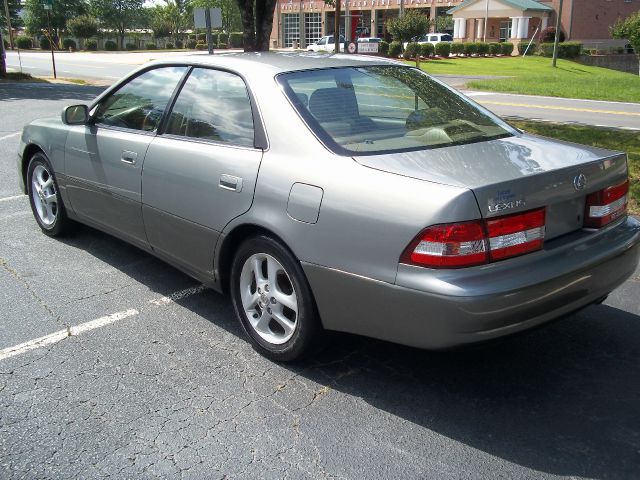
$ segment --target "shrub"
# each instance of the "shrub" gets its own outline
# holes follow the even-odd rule
[[[555,37],[556,29],[554,26],[550,26],[545,29],[541,32],[541,38],[543,43],[555,42]],[[560,42],[564,42],[565,38],[565,36],[562,30],[560,32],[559,40]]]
[[[190,40],[197,41],[196,34],[188,34],[188,35],[187,39]]]
[[[68,51],[71,47],[72,51],[77,49],[77,45],[74,39],[67,38],[62,40],[63,48],[63,49]]]
[[[212,32],[211,37],[211,41],[213,45],[217,45],[219,42],[219,33],[217,32]],[[206,39],[201,42],[198,43],[207,43],[206,40]]]
[[[107,40],[106,42],[105,40],[104,46],[105,50],[110,51],[116,51],[117,49],[117,43],[111,40]]]
[[[501,44],[496,42],[494,42],[489,44],[489,54],[492,55],[499,55],[501,52]]]
[[[477,44],[473,42],[466,42],[462,45],[464,45],[464,54],[468,56],[472,55],[476,53],[477,53]]]
[[[229,44],[231,48],[239,48],[243,46],[243,34],[240,32],[231,32],[229,36]]]
[[[480,42],[478,43],[477,44],[477,52],[478,54],[483,56],[488,54],[490,50],[489,43]]]
[[[536,43],[532,42],[530,48],[529,45],[529,41],[522,41],[517,45],[518,53],[520,56],[524,55],[526,50],[528,55],[532,55],[535,53],[536,49]],[[527,50],[528,47],[528,52]]]
[[[125,47],[127,51],[128,50],[135,50],[137,49],[137,45],[134,43],[126,43]]]
[[[51,44],[49,40],[46,36],[42,36],[39,40],[39,43],[40,49],[45,50],[50,50],[51,48]]]
[[[170,42],[167,42],[165,46],[166,49],[172,49],[174,48],[174,44]]]
[[[429,57],[434,55],[435,51],[435,46],[431,43],[425,43],[421,45],[421,47],[420,52],[422,57]]]
[[[222,43],[227,44],[229,40],[229,35],[225,33],[219,33],[218,36],[217,41],[216,43],[220,44]]]
[[[451,45],[451,53],[454,54],[463,54],[464,52],[464,44],[462,43],[457,42],[452,44]]]
[[[394,41],[389,44],[389,48],[388,53],[389,57],[395,58],[399,57],[402,52],[402,45],[400,42]]]
[[[385,41],[381,41],[378,45],[379,45],[379,54],[385,56],[387,56],[389,53],[389,43]]]
[[[407,45],[403,54],[403,58],[406,59],[411,59],[415,58],[420,55],[421,48],[419,44],[414,42],[412,42]]]
[[[197,43],[195,39],[189,39],[186,43],[186,48],[189,49],[194,49],[197,47]]]
[[[180,49],[181,49],[185,46],[184,45],[183,41],[179,40],[177,40],[175,44],[175,48]]]
[[[390,33],[395,41],[406,42],[415,37],[423,34],[429,30],[429,20],[427,16],[421,14],[417,11],[413,9],[408,9],[402,17],[393,18],[387,21],[386,26],[387,31]]]
[[[33,43],[31,38],[26,36],[18,36],[16,39],[16,44],[18,48],[23,49],[30,49],[33,47]]]
[[[435,45],[435,51],[437,56],[444,57],[444,58],[449,57],[451,50],[451,44],[447,42],[440,42]]]
[[[216,48],[220,49],[224,49],[228,48],[228,44],[224,43],[218,43]]]
[[[84,39],[90,38],[96,36],[98,32],[98,23],[96,19],[89,15],[81,15],[69,19],[66,23],[67,29],[71,35],[77,38]]]
[[[202,43],[206,42],[206,34],[204,33],[199,33],[195,35],[195,39],[197,43]]]
[[[96,51],[98,46],[97,40],[93,39],[90,39],[85,42],[85,46],[86,50],[91,51]]]
[[[145,45],[145,48],[148,50],[155,50],[157,49],[157,45],[153,43],[149,43]]]
[[[501,44],[501,54],[504,55],[511,55],[513,51],[514,46],[513,43],[509,42],[504,42],[502,43]]]
[[[9,42],[5,39],[3,37],[3,44],[5,51],[9,48]]]
[[[195,48],[198,50],[208,50],[208,44],[200,42],[196,44]]]
[[[578,42],[564,42],[558,44],[558,58],[575,58],[579,56],[582,50],[582,44]],[[538,48],[538,54],[545,57],[552,57],[553,55],[554,43],[541,43]]]

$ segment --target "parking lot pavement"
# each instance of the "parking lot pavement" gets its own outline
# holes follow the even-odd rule
[[[83,226],[66,239],[51,239],[41,234],[30,214],[27,199],[19,195],[13,167],[18,136],[5,137],[36,116],[57,115],[63,104],[89,100],[96,92],[84,87],[1,87],[0,92],[0,367],[0,478],[355,478],[636,478],[640,466],[640,270],[602,305],[591,307],[531,333],[483,347],[439,353],[421,351],[364,338],[332,334],[316,357],[299,365],[275,364],[257,355],[244,340],[229,301],[154,258],[108,235]]]

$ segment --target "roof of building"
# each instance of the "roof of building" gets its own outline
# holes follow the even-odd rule
[[[551,11],[554,9],[549,6],[543,4],[535,0],[498,0],[511,6],[522,10],[545,11]],[[447,13],[451,14],[459,10],[463,9],[479,0],[466,0],[459,5],[448,10]]]

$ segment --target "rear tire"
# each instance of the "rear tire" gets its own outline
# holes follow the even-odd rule
[[[27,172],[27,190],[32,211],[35,218],[43,233],[53,237],[61,235],[69,231],[71,222],[68,218],[60,195],[58,186],[51,166],[47,158],[42,152],[38,152],[31,157]]]
[[[318,340],[321,330],[312,293],[300,264],[287,248],[277,241],[267,236],[258,236],[246,240],[238,249],[233,260],[230,278],[230,292],[235,312],[245,332],[256,350],[272,360],[284,362],[298,360],[311,351],[313,346]]]

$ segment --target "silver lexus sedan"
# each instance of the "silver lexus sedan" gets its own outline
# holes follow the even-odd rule
[[[256,53],[174,58],[147,64],[108,89],[90,105],[68,106],[60,117],[35,121],[23,129],[17,165],[24,193],[28,194],[36,221],[46,235],[57,236],[79,221],[118,237],[165,260],[213,289],[229,293],[242,328],[258,351],[275,360],[294,360],[310,350],[324,329],[351,332],[418,347],[436,349],[486,340],[525,330],[600,301],[634,272],[640,256],[640,222],[627,215],[628,177],[626,154],[546,139],[521,132],[467,98],[411,66],[372,57]]]

